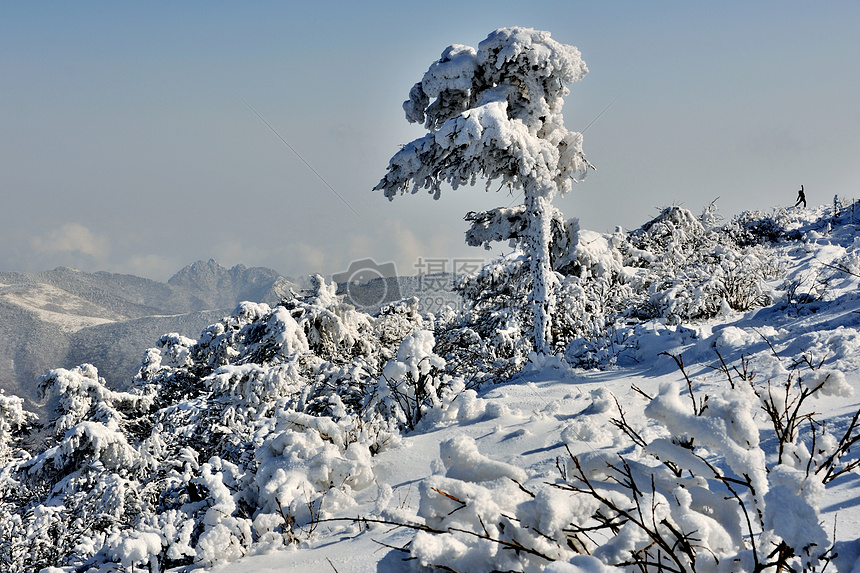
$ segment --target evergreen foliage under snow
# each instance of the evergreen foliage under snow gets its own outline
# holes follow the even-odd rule
[[[457,285],[466,302],[463,312],[421,317],[415,300],[396,303],[372,317],[350,306],[319,276],[310,290],[284,299],[277,307],[245,302],[194,340],[167,333],[147,353],[127,392],[109,388],[92,365],[51,371],[40,382],[56,413],[41,426],[16,397],[0,394],[0,564],[7,571],[103,571],[212,567],[287,547],[310,548],[336,531],[358,535],[378,522],[408,526],[407,562],[393,552],[379,563],[381,570],[562,571],[658,568],[671,571],[819,570],[835,554],[832,528],[822,522],[821,511],[828,489],[858,466],[850,447],[859,439],[852,411],[831,417],[821,403],[851,398],[860,366],[860,335],[848,317],[856,307],[860,254],[851,210],[781,211],[768,215],[746,213],[720,226],[711,207],[700,217],[673,206],[639,229],[603,235],[580,229],[576,222],[553,217],[552,263],[560,283],[553,358],[534,354],[529,337],[528,271],[518,250]],[[431,470],[415,487],[417,506],[398,504],[380,461],[403,455],[413,440],[429,439],[443,431]],[[636,368],[662,362],[661,386],[628,388],[575,390],[593,372],[572,367]],[[528,450],[528,465],[484,454],[479,428],[515,428],[500,444],[545,434],[546,447]],[[530,415],[499,392],[540,392],[531,381],[550,377],[569,385],[566,398],[555,398]],[[517,214],[501,210],[490,218],[474,218],[476,243],[495,236],[494,222]],[[692,363],[714,365],[710,379],[691,374]],[[791,326],[815,316],[817,326]]]

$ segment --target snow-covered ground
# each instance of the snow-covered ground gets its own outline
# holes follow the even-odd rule
[[[578,308],[568,294],[560,319],[583,318],[601,326],[594,339],[572,336],[565,356],[531,356],[519,373],[498,384],[463,363],[510,365],[473,331],[489,324],[485,339],[509,340],[514,329],[493,331],[492,315],[505,307],[485,306],[471,326],[419,315],[416,301],[399,303],[372,317],[353,308],[318,276],[311,291],[274,306],[246,302],[195,340],[169,333],[150,349],[128,392],[110,389],[93,366],[53,370],[42,382],[58,406],[37,444],[18,430],[31,422],[16,398],[0,395],[0,491],[8,502],[0,505],[0,557],[16,571],[44,569],[44,573],[154,571],[282,572],[519,571],[526,573],[610,573],[612,565],[710,573],[821,569],[828,559],[840,573],[860,572],[860,460],[850,447],[860,440],[860,242],[853,213],[824,207],[743,216],[720,230],[675,207],[634,233],[598,236],[576,231],[589,252],[572,247],[583,272],[566,277],[565,287],[611,285],[603,294],[638,306],[607,321],[593,298]],[[732,311],[732,303],[755,302],[747,312]],[[601,294],[589,287],[567,293]],[[601,368],[572,367],[590,360]]]
[[[337,514],[343,520],[378,515],[378,501],[387,499],[391,514],[408,523],[418,509],[420,480],[436,473],[445,473],[439,451],[440,443],[465,435],[474,439],[480,452],[490,458],[524,468],[529,477],[525,487],[537,487],[558,477],[556,459],[568,460],[567,445],[574,454],[590,451],[616,451],[622,440],[618,430],[608,423],[616,405],[606,399],[610,394],[627,406],[628,412],[642,412],[645,399],[629,390],[634,384],[644,390],[657,388],[663,381],[679,379],[670,358],[655,358],[655,365],[643,369],[625,368],[606,373],[574,373],[548,368],[525,374],[516,381],[483,393],[482,398],[508,412],[501,416],[416,434],[404,440],[403,445],[379,455],[374,462],[374,471],[379,488],[372,488],[356,499],[357,505]],[[409,555],[388,547],[403,547],[412,539],[412,531],[381,524],[357,524],[348,521],[323,523],[298,547],[245,558],[213,568],[213,572],[248,573],[278,572],[313,573],[332,571],[344,573],[405,571]],[[853,540],[854,547],[844,553],[860,554],[860,474],[855,472],[831,484],[821,510],[828,527],[836,526],[838,540]],[[847,416],[859,407],[856,401],[835,400],[818,404],[821,411],[835,410],[837,419]],[[854,372],[851,383],[860,392],[860,381]]]
[[[655,396],[666,383],[686,383],[672,355],[680,356],[699,396],[719,394],[728,385],[718,352],[737,383],[743,370],[757,374],[753,382],[783,384],[791,370],[803,361],[842,373],[853,394],[843,391],[809,400],[807,406],[835,432],[845,427],[860,407],[860,294],[857,290],[857,268],[849,266],[831,276],[824,296],[813,305],[780,304],[744,313],[729,313],[709,322],[673,327],[650,322],[651,333],[639,335],[637,363],[601,371],[574,369],[553,360],[530,365],[510,382],[480,389],[477,402],[463,407],[484,412],[477,416],[454,414],[452,420],[422,423],[398,445],[372,458],[375,485],[355,494],[353,503],[333,512],[311,532],[302,532],[299,545],[218,565],[212,571],[236,573],[291,572],[321,573],[394,572],[408,569],[409,554],[398,549],[415,540],[415,530],[361,519],[416,524],[426,524],[427,508],[418,516],[423,483],[435,476],[446,476],[481,483],[482,465],[490,460],[504,464],[495,470],[500,476],[524,471],[523,488],[533,492],[547,489],[571,463],[571,456],[592,452],[623,453],[635,458],[641,452],[612,422],[621,404],[629,424],[647,434],[655,424],[644,415],[647,401],[642,393]],[[775,284],[789,275],[815,281],[854,252],[857,241],[853,224],[834,231],[822,224],[823,208],[798,217],[795,226],[805,238],[784,248],[787,271]],[[819,506],[823,527],[839,541],[838,571],[857,571],[860,564],[860,473],[856,469],[827,484]],[[770,464],[776,448],[763,410],[754,414]],[[451,461],[451,449],[461,451],[460,462]],[[471,444],[477,447],[477,455],[465,455]]]
[[[47,284],[9,287],[6,285],[0,285],[0,300],[19,307],[36,315],[43,321],[54,325],[64,332],[72,333],[87,327],[114,322],[117,317],[105,317],[105,310],[85,300]]]

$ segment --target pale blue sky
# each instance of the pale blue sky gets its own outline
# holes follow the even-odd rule
[[[464,213],[508,204],[512,198],[476,187],[447,192],[436,202],[426,195],[400,197],[392,203],[372,191],[398,146],[424,133],[404,120],[401,105],[411,87],[449,43],[476,45],[497,27],[519,25],[549,30],[556,40],[579,47],[591,73],[572,87],[564,112],[568,128],[581,131],[614,100],[614,104],[584,133],[584,150],[598,170],[556,203],[568,217],[579,217],[582,227],[602,231],[640,226],[667,204],[682,204],[697,213],[715,197],[726,218],[742,210],[791,205],[802,183],[811,204],[830,203],[834,195],[860,198],[860,2],[754,2],[387,2],[0,2],[0,229],[0,270],[42,270],[60,266],[131,273],[162,280],[193,260],[213,258],[226,265],[266,266],[291,275],[344,271],[352,259],[393,260],[404,275],[418,258],[485,257],[486,252],[463,245]],[[245,105],[243,97],[362,215],[357,218]]]

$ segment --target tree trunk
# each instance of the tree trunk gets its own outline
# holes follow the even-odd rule
[[[531,301],[534,325],[533,340],[535,351],[540,354],[551,354],[553,349],[552,318],[556,308],[555,291],[557,281],[551,265],[549,249],[551,234],[551,210],[550,199],[534,189],[526,189],[525,200],[528,226],[526,246],[533,283]]]

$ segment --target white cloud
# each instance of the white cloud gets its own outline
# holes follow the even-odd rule
[[[66,253],[78,253],[90,256],[98,260],[104,260],[110,252],[110,245],[107,237],[95,235],[85,226],[75,223],[66,223],[59,228],[52,230],[44,235],[35,237],[32,241],[33,248],[38,252],[47,254]]]
[[[179,270],[183,266],[188,263],[178,261],[174,258],[170,258],[155,254],[147,254],[143,255],[133,255],[129,257],[123,262],[117,265],[116,272],[151,278],[155,280],[165,281]]]
[[[297,258],[301,261],[301,265],[305,268],[311,269],[311,272],[323,272],[330,257],[324,248],[304,243],[299,243],[295,245]]]

